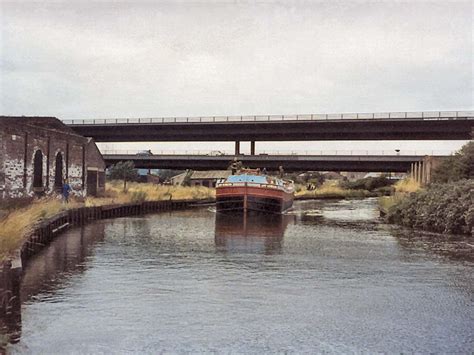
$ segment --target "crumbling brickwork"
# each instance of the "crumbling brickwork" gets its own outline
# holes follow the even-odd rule
[[[90,170],[96,176],[105,171],[105,164],[100,153],[93,140],[76,134],[59,120],[51,117],[0,117],[0,198],[6,199],[10,198],[31,197],[38,195],[48,195],[60,193],[63,181],[67,179],[72,188],[72,194],[78,196],[84,196],[89,193],[87,189],[87,175]],[[105,183],[96,185],[93,194],[99,194],[105,190]]]

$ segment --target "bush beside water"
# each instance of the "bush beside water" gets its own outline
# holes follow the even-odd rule
[[[392,181],[384,177],[370,177],[353,181],[334,181],[328,180],[313,190],[308,190],[307,186],[296,184],[295,189],[295,196],[302,199],[307,198],[327,199],[336,198],[360,198],[382,196],[390,195],[394,190]]]
[[[411,228],[441,233],[460,234],[472,234],[474,226],[474,180],[462,180],[460,181],[443,184],[433,184],[426,189],[411,193],[406,197],[400,200],[392,206],[388,208],[387,218],[388,222],[402,225]]]
[[[358,190],[362,190],[373,191],[385,188],[386,189],[390,189],[390,187],[394,182],[383,176],[379,177],[369,177],[352,181],[343,181],[340,186],[345,189]]]
[[[433,183],[425,189],[421,189],[413,184],[411,180],[406,180],[401,189],[396,188],[398,194],[386,199],[381,199],[380,207],[387,213],[388,222],[402,225],[407,227],[440,233],[459,234],[474,234],[474,142],[470,141],[459,152],[445,159],[433,173]]]

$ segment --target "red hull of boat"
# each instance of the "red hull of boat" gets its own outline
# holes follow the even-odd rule
[[[244,212],[251,211],[269,213],[282,213],[293,205],[294,194],[280,189],[268,187],[249,186],[221,186],[216,189],[216,204],[218,212]]]

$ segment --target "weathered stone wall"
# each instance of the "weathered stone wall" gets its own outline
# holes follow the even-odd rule
[[[83,171],[83,159],[85,159],[83,152],[85,148],[84,143],[80,145],[74,143],[69,145],[68,171],[68,177],[69,183],[73,191],[75,192],[83,190],[84,186],[83,178],[83,174],[85,174],[85,171]]]
[[[0,117],[0,198],[8,198],[31,197],[35,195],[59,193],[63,179],[67,178],[71,186],[73,195],[82,196],[86,195],[86,174],[89,160],[96,166],[105,166],[99,151],[88,148],[89,140],[74,133],[60,121],[54,118]],[[35,154],[42,154],[42,174],[38,186],[34,187],[35,163]],[[40,170],[37,165],[36,170],[37,177]],[[57,167],[62,172],[56,175]]]
[[[13,198],[18,197],[22,197],[25,189],[25,180],[24,182],[25,167],[24,162],[26,153],[26,157],[32,149],[27,149],[25,153],[25,145],[26,133],[14,126],[1,126],[2,121],[0,121],[0,130],[2,133],[3,154],[2,171],[5,177],[5,181],[4,196]]]
[[[96,186],[95,191],[88,191],[88,184],[86,183],[86,189],[88,194],[102,195],[105,191],[105,172],[106,166],[101,154],[95,142],[92,138],[88,138],[88,142],[86,146],[86,163],[87,167],[86,172],[86,182],[91,180],[92,177],[89,177],[89,175],[95,175],[92,179],[96,181]]]

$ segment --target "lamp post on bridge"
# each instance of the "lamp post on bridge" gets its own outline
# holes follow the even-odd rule
[[[400,149],[395,149],[396,155],[399,156],[400,154]],[[391,170],[389,173],[389,180],[391,180]]]

